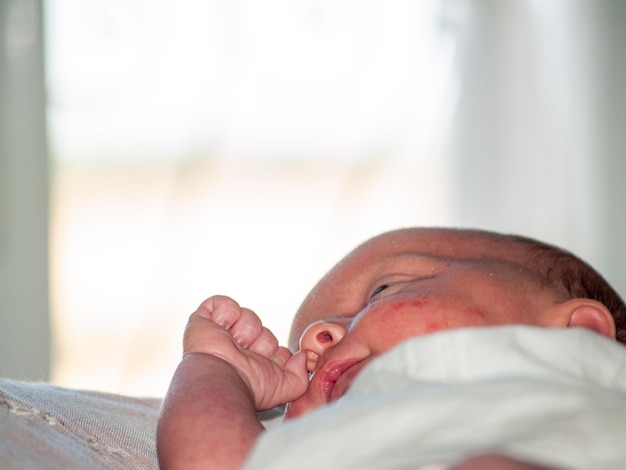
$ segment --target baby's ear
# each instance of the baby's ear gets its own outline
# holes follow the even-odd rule
[[[586,328],[608,337],[614,339],[616,335],[616,329],[613,317],[605,305],[595,300],[583,298],[575,298],[559,304],[555,307],[558,311],[558,315],[563,323],[563,326],[572,327],[579,327]]]

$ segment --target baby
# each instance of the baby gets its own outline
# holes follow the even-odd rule
[[[287,403],[285,418],[301,416],[342,397],[356,376],[370,361],[407,339],[447,329],[515,324],[555,328],[582,327],[626,343],[626,305],[598,273],[577,258],[559,249],[525,238],[478,231],[416,228],[389,232],[365,242],[336,265],[312,290],[297,313],[290,334],[290,350],[279,346],[277,340],[252,311],[223,296],[210,297],[191,315],[185,332],[183,358],[175,373],[163,406],[158,432],[158,455],[162,468],[239,468],[264,429],[256,412]]]

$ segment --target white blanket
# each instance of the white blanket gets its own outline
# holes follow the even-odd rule
[[[346,395],[335,403],[278,426],[265,433],[248,461],[246,469],[360,469],[433,468],[426,465],[448,466],[476,453],[495,452],[563,469],[626,469],[626,348],[589,331],[578,329],[554,329],[508,326],[500,327],[451,330],[409,340],[373,361],[359,375]]]

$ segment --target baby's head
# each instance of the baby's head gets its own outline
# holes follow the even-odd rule
[[[300,348],[307,352],[307,367],[314,377],[323,368],[330,370],[351,370],[349,374],[340,373],[346,386],[327,376],[324,380],[333,382],[334,394],[340,395],[365,362],[408,338],[451,328],[513,324],[553,327],[584,327],[626,343],[626,305],[604,279],[587,264],[565,251],[530,239],[481,231],[415,228],[386,233],[364,243],[336,265],[312,290],[297,313],[291,329],[290,346],[293,350]],[[323,403],[306,403],[311,398],[308,393],[292,409],[292,416]]]
[[[423,326],[423,333],[452,327],[515,323],[548,326],[577,326],[588,327],[608,336],[617,336],[618,341],[626,344],[626,307],[620,297],[602,277],[587,264],[566,251],[528,238],[473,230],[411,228],[385,233],[365,242],[343,259],[315,286],[298,311],[291,328],[290,347],[297,350],[300,336],[311,323],[322,320],[339,320],[344,324],[369,307],[371,301],[391,296],[418,297],[423,301],[435,297],[447,298],[448,306],[474,313],[463,318],[450,318],[442,312],[440,318],[429,319]]]

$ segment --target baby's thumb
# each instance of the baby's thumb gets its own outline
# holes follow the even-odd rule
[[[291,356],[285,365],[285,376],[289,386],[296,394],[300,395],[304,394],[309,384],[308,373],[306,367],[306,354],[302,351],[298,351]]]

